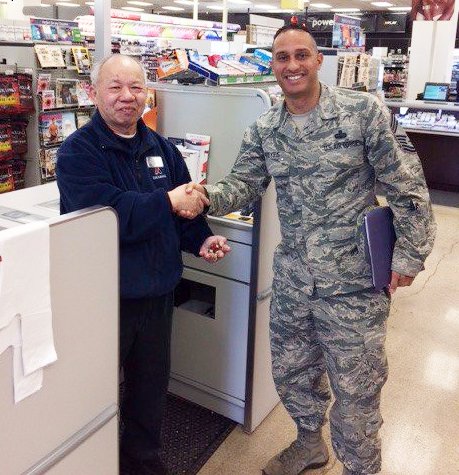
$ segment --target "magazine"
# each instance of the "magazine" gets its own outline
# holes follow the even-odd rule
[[[44,179],[55,178],[55,172],[58,148],[51,148],[49,149],[41,149],[39,155],[40,162],[41,178]]]
[[[199,183],[200,179],[199,167],[200,159],[200,153],[198,150],[194,150],[187,148],[179,144],[175,144],[180,152],[181,153],[191,177],[191,182]]]
[[[91,85],[89,81],[87,80],[79,80],[77,83],[76,88],[76,92],[78,104],[80,106],[84,106],[93,105],[93,102],[90,97],[90,91]]]
[[[89,122],[91,118],[91,114],[90,111],[77,111],[76,114],[76,125],[78,129],[84,126],[85,124]]]
[[[60,143],[63,139],[62,122],[62,113],[53,113],[51,114],[41,114],[39,121],[39,132],[40,140],[43,145],[51,145]]]
[[[39,44],[34,46],[35,51],[37,55],[41,68],[61,68],[65,67],[64,61],[61,48],[57,45],[49,45]]]
[[[73,112],[63,112],[62,115],[62,132],[63,140],[70,136],[73,132],[77,130],[76,123],[75,113]]]
[[[75,64],[73,56],[71,49],[71,47],[66,45],[61,47],[64,62],[67,69],[73,69],[75,68]]]
[[[185,145],[187,149],[195,150],[199,150],[199,160],[197,176],[197,183],[201,184],[205,184],[207,181],[207,170],[208,160],[210,145],[210,136],[206,135],[201,135],[197,134],[187,133],[185,136]]]
[[[77,80],[58,78],[60,79],[56,79],[56,107],[70,107],[78,105],[77,90],[76,92],[77,84]]]
[[[75,63],[78,73],[85,74],[89,74],[91,67],[91,62],[88,49],[86,47],[78,46],[76,47],[72,47],[72,52]]]
[[[46,110],[53,109],[56,107],[55,96],[55,91],[53,90],[44,90],[41,95],[42,103],[42,110]]]
[[[37,94],[41,94],[45,90],[49,90],[50,88],[51,78],[51,74],[47,73],[39,73],[37,79]]]

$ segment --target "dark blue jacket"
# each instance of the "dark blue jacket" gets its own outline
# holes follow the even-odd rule
[[[120,227],[120,290],[122,298],[142,298],[162,295],[174,289],[181,277],[183,268],[181,249],[197,255],[202,242],[213,233],[202,216],[187,221],[173,214],[167,192],[182,184],[190,182],[190,176],[180,153],[174,145],[146,127],[141,119],[137,129],[141,139],[136,155],[126,141],[121,139],[110,130],[97,111],[91,121],[71,135],[59,148],[57,164],[57,182],[60,192],[62,214],[95,205],[111,206],[118,212]]]

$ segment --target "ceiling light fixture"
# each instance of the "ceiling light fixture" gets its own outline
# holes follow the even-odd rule
[[[146,11],[142,8],[132,7],[121,7],[121,9],[128,11],[141,12]]]
[[[183,5],[194,5],[194,1],[190,0],[174,0],[174,4],[175,3]]]
[[[171,6],[163,6],[162,8],[163,10],[176,11],[184,11],[185,9],[181,7]]]
[[[332,6],[324,3],[311,3],[310,6],[313,7],[318,8],[322,8],[326,9],[327,8],[332,8]]]
[[[86,5],[90,6],[94,6],[94,1],[89,1],[85,2]]]
[[[206,8],[213,10],[219,11],[223,11],[223,6],[219,5],[208,5]]]
[[[248,5],[252,4],[252,2],[248,0],[228,0],[228,3],[244,5]]]
[[[125,3],[140,6],[152,6],[155,4],[148,2],[134,0],[130,0]]]
[[[357,8],[334,8],[330,11],[337,12],[347,13],[358,12],[361,10]]]
[[[377,1],[375,2],[371,2],[372,5],[379,7],[392,7],[393,5],[393,4],[388,2],[382,1]]]
[[[393,11],[406,12],[411,11],[412,7],[405,7],[399,6],[401,7],[389,7],[388,10]]]

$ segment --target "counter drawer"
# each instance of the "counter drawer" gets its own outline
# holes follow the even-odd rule
[[[228,241],[232,251],[221,260],[216,263],[207,263],[204,259],[196,257],[188,253],[183,253],[183,259],[185,266],[193,269],[197,269],[206,272],[248,283],[250,282],[251,262],[251,256],[252,246],[232,241]]]

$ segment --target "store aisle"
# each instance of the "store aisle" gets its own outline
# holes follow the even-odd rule
[[[382,407],[385,423],[381,432],[383,440],[383,475],[459,475],[459,344],[459,194],[433,191],[432,196],[435,215],[438,226],[438,234],[434,249],[426,264],[426,270],[418,276],[411,288],[397,290],[388,324],[387,349],[390,367],[389,380],[384,389]],[[279,404],[258,429],[250,436],[244,434],[238,426],[197,475],[260,475],[261,469],[270,457],[289,444],[295,437],[295,428],[283,407]],[[341,475],[342,466],[333,455],[327,465],[321,469],[303,472],[314,474]],[[324,434],[329,442],[329,432]]]

